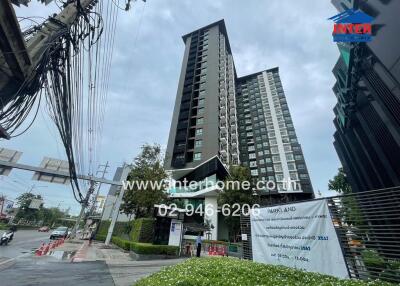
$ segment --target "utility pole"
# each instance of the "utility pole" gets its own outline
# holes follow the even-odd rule
[[[34,78],[37,66],[41,61],[45,51],[51,43],[57,40],[62,32],[67,30],[73,25],[82,14],[87,14],[88,9],[92,9],[96,4],[98,0],[91,0],[69,1],[61,11],[55,16],[50,18],[36,33],[33,37],[26,41],[21,31],[13,8],[11,4],[10,0],[0,0],[0,33],[2,36],[0,40],[0,62],[6,62],[2,67],[3,73],[0,74],[0,94],[1,100],[0,107],[6,106],[9,101],[13,99],[16,93],[20,89],[22,84]],[[7,137],[6,130],[1,130],[5,128],[0,127],[0,136]]]
[[[82,202],[81,205],[81,210],[74,227],[71,233],[71,237],[74,238],[78,229],[83,216],[86,209],[87,208],[90,197],[93,193],[95,189],[95,183],[92,179],[90,182],[90,186],[85,198]]]
[[[99,195],[102,184],[100,181],[97,192],[94,198],[93,203],[90,210],[89,214],[92,216],[95,210],[95,205],[97,201],[97,199]],[[103,167],[105,168],[101,171],[97,171],[96,175],[100,172],[102,173],[102,177],[100,178],[104,179],[105,178],[105,174],[108,173],[107,170],[110,166],[109,165],[109,161],[107,161],[105,165],[101,165],[98,167]]]
[[[114,207],[112,213],[112,217],[105,242],[105,245],[109,245],[110,242],[112,237],[114,227],[116,222],[118,218],[120,206],[125,192],[124,184],[122,184],[117,198],[115,202]],[[126,179],[130,170],[129,166],[125,163],[124,163],[121,177],[121,181],[127,180]]]

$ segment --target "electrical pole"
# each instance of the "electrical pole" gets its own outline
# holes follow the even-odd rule
[[[33,37],[26,41],[22,33],[14,10],[11,4],[10,0],[0,0],[0,33],[2,36],[0,40],[0,62],[4,63],[1,68],[3,72],[0,75],[0,95],[1,99],[0,106],[2,108],[6,106],[14,97],[24,82],[29,82],[36,74],[36,70],[38,65],[42,59],[45,51],[51,43],[57,41],[63,31],[68,30],[77,20],[83,14],[87,14],[88,9],[92,9],[98,1],[92,0],[69,1],[61,11],[42,25]],[[0,137],[9,138],[9,135],[5,129],[0,126]]]
[[[112,237],[114,227],[116,222],[118,218],[120,206],[125,192],[124,184],[121,185],[117,199],[116,199],[112,213],[112,217],[105,242],[105,245],[109,245],[110,242]],[[125,163],[124,163],[121,177],[121,181],[127,180],[126,179],[130,170],[129,166]]]
[[[97,199],[99,195],[102,183],[99,183],[98,189],[93,201],[93,203],[90,210],[89,214],[92,216],[95,210]],[[105,174],[108,173],[107,170],[110,166],[109,165],[109,161],[107,161],[105,165],[101,165],[98,167],[104,167],[103,171],[97,171],[96,175],[100,172],[102,172],[102,179],[106,178],[105,177]]]
[[[76,232],[78,229],[83,216],[86,208],[87,208],[90,197],[93,193],[95,189],[95,183],[92,179],[90,182],[90,186],[85,198],[82,202],[81,205],[81,210],[74,227],[71,233],[71,237],[74,238],[75,238]]]

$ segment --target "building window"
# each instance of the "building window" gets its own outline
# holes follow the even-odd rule
[[[264,159],[260,159],[259,162],[259,164],[263,164],[261,165],[265,164],[265,163]]]
[[[271,147],[271,154],[278,154],[279,152],[279,151],[278,147]]]
[[[272,167],[268,166],[267,169],[268,172],[273,172],[274,171]]]
[[[254,151],[255,149],[254,145],[248,147],[248,151]]]
[[[277,145],[277,140],[275,139],[271,139],[270,142],[271,145]]]
[[[202,147],[202,140],[196,140],[195,143],[195,147]]]
[[[286,152],[290,152],[291,150],[291,146],[289,145],[284,145],[284,151]]]
[[[194,161],[198,161],[201,160],[201,153],[199,152],[197,153],[195,153],[194,156]]]
[[[200,106],[204,106],[205,99],[204,98],[200,98],[202,99],[199,99],[198,104]]]
[[[280,162],[280,156],[279,155],[275,155],[273,156],[272,157],[272,161],[275,162]]]
[[[257,165],[256,161],[250,161],[250,167],[257,167]]]
[[[251,175],[254,176],[258,176],[258,171],[256,168],[255,170],[251,170]]]
[[[284,177],[282,174],[276,174],[276,180],[279,181],[283,181]]]
[[[296,170],[296,166],[295,163],[288,163],[287,166],[288,164],[288,169],[291,171]]]
[[[297,173],[290,173],[290,179],[293,180],[298,180],[298,176]]]
[[[302,160],[303,158],[303,156],[301,155],[295,155],[295,159],[298,160]]]
[[[205,118],[201,117],[197,119],[196,124],[203,124],[204,123],[204,119]]]
[[[281,164],[274,164],[274,168],[276,172],[282,172],[282,168]]]
[[[305,169],[305,165],[303,164],[298,164],[297,167],[299,170],[304,170]]]
[[[294,158],[293,154],[286,154],[286,158],[289,162],[290,161],[294,160]]]
[[[198,114],[204,114],[204,108],[198,108]]]
[[[256,159],[256,157],[255,153],[249,153],[249,158],[252,159]]]
[[[264,168],[260,168],[260,172],[262,173],[266,173],[266,169]]]
[[[202,135],[203,133],[203,129],[202,128],[198,128],[197,130],[196,128],[196,135]]]
[[[300,174],[300,179],[308,179],[309,178],[307,174]]]

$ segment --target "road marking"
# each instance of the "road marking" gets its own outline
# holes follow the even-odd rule
[[[13,261],[20,258],[27,256],[31,255],[29,254],[31,253],[26,253],[24,254],[23,254],[13,258],[11,258],[7,260],[0,262],[0,266]]]

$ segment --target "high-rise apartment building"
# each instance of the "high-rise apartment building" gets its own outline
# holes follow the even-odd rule
[[[398,35],[400,28],[400,19],[397,14],[400,9],[400,1],[358,1],[331,0],[340,13],[348,9],[359,9],[374,18],[372,25],[372,40],[367,43],[339,43],[340,56],[333,70],[336,80],[333,90],[338,100],[334,109],[335,117],[334,123],[337,130],[334,135],[335,140],[334,144],[345,171],[350,181],[353,191],[360,192],[369,190],[386,188],[400,185],[400,39]]]
[[[278,68],[273,68],[257,73],[238,78],[236,90],[236,108],[238,116],[239,144],[240,160],[243,165],[250,168],[252,176],[260,180],[267,182],[276,182],[278,190],[282,190],[289,177],[292,182],[297,182],[296,187],[305,193],[312,194],[312,188],[310,180],[301,147],[297,138],[280,78]]]
[[[278,193],[282,190],[284,181],[290,179],[296,182],[297,194],[303,198],[312,197],[313,191],[301,148],[296,135],[277,68],[267,70],[242,77],[237,77],[235,67],[224,21],[221,20],[183,36],[185,50],[168,143],[166,161],[166,168],[178,174],[175,178],[179,179],[199,167],[203,171],[197,171],[197,176],[192,174],[190,178],[200,180],[219,169],[217,161],[226,167],[240,164],[249,167],[255,180],[271,181],[276,182]]]

